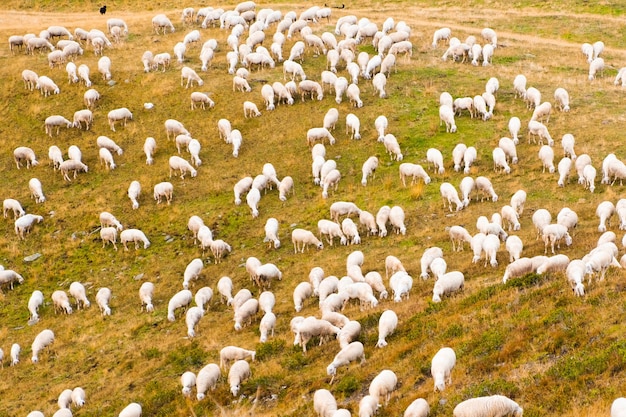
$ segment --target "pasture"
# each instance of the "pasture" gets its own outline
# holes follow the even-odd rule
[[[263,84],[284,81],[281,64],[249,73],[250,92],[234,92],[226,58],[228,30],[182,23],[179,4],[148,1],[140,12],[130,0],[109,4],[107,15],[99,15],[96,3],[31,1],[9,1],[2,5],[0,38],[39,32],[51,25],[106,31],[107,18],[124,18],[130,34],[103,52],[112,62],[111,83],[97,72],[98,58],[88,45],[74,63],[89,65],[93,86],[102,96],[93,109],[94,123],[89,130],[61,128],[59,135],[45,135],[44,118],[58,114],[70,119],[83,105],[84,83],[69,84],[64,66],[50,69],[46,53],[0,50],[0,132],[0,197],[20,200],[26,212],[45,217],[23,241],[16,238],[12,214],[0,221],[0,264],[23,275],[25,282],[0,294],[0,345],[5,355],[0,373],[0,416],[16,416],[40,409],[47,417],[57,411],[57,398],[64,389],[82,386],[87,393],[86,405],[73,411],[76,416],[116,416],[130,401],[142,404],[144,416],[209,416],[213,415],[314,416],[313,395],[316,389],[330,389],[340,406],[358,416],[358,405],[373,378],[383,369],[392,369],[400,381],[388,404],[377,411],[379,416],[399,416],[416,397],[428,400],[432,416],[450,416],[457,403],[475,396],[503,394],[521,404],[525,416],[607,416],[613,399],[626,395],[625,287],[623,270],[610,268],[604,281],[587,283],[585,297],[575,297],[563,273],[531,274],[501,284],[509,257],[502,244],[496,268],[473,262],[471,250],[453,252],[446,228],[461,224],[474,235],[478,216],[492,217],[521,188],[529,194],[518,235],[524,242],[523,256],[543,255],[545,248],[530,219],[534,210],[548,208],[554,220],[561,209],[569,206],[580,217],[570,245],[557,251],[577,260],[594,248],[600,235],[595,210],[600,201],[616,202],[625,195],[625,186],[600,184],[602,161],[609,152],[626,159],[624,89],[612,84],[618,69],[626,65],[626,41],[621,4],[602,4],[523,1],[513,9],[505,2],[471,2],[466,9],[446,0],[434,9],[425,2],[346,2],[344,9],[332,9],[331,20],[309,25],[315,34],[334,31],[337,18],[350,14],[368,18],[380,27],[388,16],[411,26],[412,58],[399,57],[387,81],[387,99],[376,96],[370,80],[359,79],[363,108],[354,108],[345,97],[339,105],[327,89],[322,101],[302,100],[267,111],[260,93]],[[306,354],[294,344],[289,322],[296,315],[321,317],[317,298],[306,299],[302,312],[295,313],[291,293],[315,265],[340,278],[346,274],[346,256],[357,249],[364,253],[363,271],[383,272],[386,255],[398,256],[414,280],[409,299],[396,304],[391,297],[364,311],[352,302],[341,312],[361,324],[366,363],[340,368],[331,386],[326,368],[340,348],[335,340],[310,342]],[[540,145],[527,142],[527,124],[533,112],[513,92],[513,79],[520,73],[552,103],[556,87],[568,89],[572,109],[566,113],[554,109],[547,125],[554,139],[555,166],[563,155],[560,142],[565,133],[574,134],[576,154],[588,154],[597,172],[595,193],[583,189],[573,168],[565,188],[557,185],[558,174],[544,173],[537,155]],[[336,245],[294,254],[290,235],[295,227],[317,232],[317,220],[330,218],[329,207],[335,201],[349,201],[374,214],[384,205],[403,207],[406,217],[407,235],[369,236],[361,229],[361,245]],[[259,344],[260,314],[239,332],[233,329],[233,309],[221,302],[215,285],[222,276],[232,277],[234,292],[247,287],[257,298],[261,290],[250,281],[244,263],[251,255],[281,268],[283,279],[272,283],[277,321],[274,337]],[[233,398],[224,371],[216,389],[201,401],[181,395],[180,375],[219,361],[219,350],[228,344],[257,350],[251,376]],[[458,142],[477,148],[478,157],[469,175],[490,177],[499,201],[474,199],[462,212],[444,210],[438,187],[445,181],[457,187],[466,174],[452,170],[452,150]],[[173,323],[167,320],[167,301],[179,290],[187,263],[202,256],[205,268],[190,290],[211,286],[215,295],[191,340],[182,314]],[[340,112],[333,145],[326,144],[326,159],[334,159],[342,176],[337,188],[324,200],[321,188],[313,183],[307,129],[321,126],[325,113],[334,106]],[[440,59],[447,46],[431,47],[433,31],[446,26],[462,41],[488,27],[499,33],[492,65],[480,66]],[[500,86],[492,119],[485,121],[464,115],[456,117],[457,133],[447,133],[439,118],[439,95],[445,91],[456,97],[481,95],[489,78],[497,76]],[[233,187],[240,178],[259,175],[265,163],[273,163],[279,178],[294,177],[294,192],[281,202],[276,189],[262,192],[257,219],[246,204],[234,205]],[[463,271],[466,280],[463,292],[432,303],[433,278],[420,279],[420,256],[432,245],[442,248],[449,271]],[[170,177],[168,158],[179,153],[163,128],[166,119],[178,119],[202,145],[197,177]],[[406,161],[423,165],[433,182],[403,186],[398,175],[399,161],[392,160],[378,139],[373,120],[385,114]],[[125,227],[142,229],[152,244],[146,249],[101,247],[99,213],[111,211]],[[513,115],[522,119],[518,164],[511,165],[511,174],[494,173],[491,154]],[[218,265],[196,245],[186,223],[191,215],[200,216],[216,238],[228,242],[233,250]],[[69,145],[78,145],[89,170],[68,183],[49,163],[48,148],[56,144],[66,156]],[[69,315],[56,314],[49,296],[56,290],[67,290],[74,280],[84,284],[92,306]],[[430,366],[431,357],[444,345],[454,348],[457,358],[450,387],[434,394]],[[196,70],[205,85],[184,88],[172,47],[194,28],[201,32],[200,45],[188,47],[184,64]],[[48,97],[25,88],[20,75],[25,68],[54,79],[61,91]],[[589,82],[588,64],[579,46],[603,40],[606,69]],[[386,348],[376,348],[379,316],[387,309],[394,309],[400,321]],[[97,136],[111,137],[125,152],[113,155],[118,168],[108,171],[98,160]],[[244,136],[238,158],[218,135],[217,121],[225,117]],[[43,329],[53,329],[56,340],[35,365],[30,361],[32,340]],[[171,53],[172,63],[166,70],[144,72],[141,57],[146,50]],[[307,48],[302,65],[308,79],[319,81],[327,59]],[[34,149],[39,165],[17,170],[12,151],[20,145]],[[175,190],[172,204],[156,204],[151,194],[154,184],[170,180]],[[142,312],[138,292],[143,281],[155,283],[154,313]],[[37,288],[45,294],[39,322],[29,326],[28,298]],[[219,45],[208,71],[200,71],[201,43],[214,37]],[[275,249],[263,242],[265,220],[277,218],[281,248]],[[128,107],[134,119],[112,131],[107,121],[108,111]],[[104,286],[112,289],[111,316],[101,317],[94,294]],[[174,33],[155,34],[150,21],[156,13],[165,13],[176,27]],[[438,148],[444,156],[445,173],[434,173],[426,160],[427,148]],[[215,108],[190,110],[191,91],[206,92],[215,103]],[[361,121],[361,140],[351,140],[345,129],[346,114],[355,113]],[[381,161],[374,177],[361,186],[361,165],[372,155]],[[30,196],[28,181],[35,176],[41,181],[47,201],[38,205]],[[133,210],[126,189],[134,179],[143,186],[138,209]],[[278,2],[256,6],[299,13],[311,5]],[[154,137],[158,145],[153,165],[146,165],[143,147],[146,137]],[[244,119],[242,107],[246,99],[257,104],[262,116]],[[9,351],[13,342],[22,345],[21,363],[9,367]],[[608,228],[616,234],[622,256],[620,221],[615,214]],[[369,40],[357,46],[357,52],[377,53]],[[297,34],[283,46],[284,57],[299,38]],[[268,50],[276,24],[265,30]],[[38,252],[42,256],[30,263],[23,258]],[[343,64],[337,74],[350,78]],[[235,2],[219,6],[234,9]]]

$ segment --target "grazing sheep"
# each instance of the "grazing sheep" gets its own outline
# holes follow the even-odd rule
[[[555,107],[563,112],[568,112],[570,109],[570,100],[568,92],[564,88],[560,87],[554,91]]]
[[[131,201],[133,210],[134,209],[138,209],[139,207],[138,199],[141,193],[141,186],[139,182],[135,180],[130,184],[127,192],[128,196]]]
[[[434,380],[434,391],[444,391],[446,384],[449,385],[452,383],[451,376],[451,371],[456,363],[456,355],[453,349],[448,347],[443,347],[433,357],[431,361],[431,374]]]
[[[182,158],[178,156],[174,155],[169,158],[169,177],[171,178],[173,173],[177,171],[180,172],[180,178],[183,179],[188,172],[190,175],[193,178],[197,176],[197,171],[189,162]],[[155,199],[157,199],[156,196],[156,186],[155,189]],[[168,204],[170,203],[171,197],[168,200]]]
[[[73,310],[70,304],[69,299],[67,295],[63,290],[57,290],[52,293],[51,298],[53,302],[55,314],[60,311],[66,314],[72,314]]]
[[[244,101],[243,106],[244,118],[257,117],[261,116],[261,114],[256,105],[256,104],[250,101]]]
[[[3,202],[3,214],[4,218],[7,218],[7,214],[12,211],[15,219],[23,216],[26,214],[19,201],[12,199],[4,199]]]
[[[453,211],[452,206],[453,203],[456,204],[456,211],[460,211],[464,207],[464,203],[460,199],[457,191],[455,187],[451,184],[447,182],[445,182],[440,185],[440,193],[443,200],[444,208],[445,210],[446,206],[446,202],[451,213]]]
[[[90,303],[88,299],[87,299],[85,287],[79,282],[75,281],[70,284],[69,293],[75,298],[78,310],[82,308],[90,308]]]
[[[446,126],[446,132],[453,133],[457,132],[457,127],[455,123],[454,116],[454,111],[451,106],[446,105],[442,105],[439,107],[440,127],[443,122]]]
[[[480,176],[475,178],[475,187],[477,192],[481,193],[481,203],[484,198],[491,198],[492,201],[495,202],[498,200],[498,196],[495,192],[492,185],[491,181],[487,178],[483,176]]]
[[[142,231],[138,229],[124,229],[120,234],[120,241],[124,246],[126,251],[128,251],[127,242],[134,242],[136,251],[139,247],[139,242],[143,243],[145,250],[150,246],[150,242]]]
[[[169,182],[162,182],[155,185],[153,194],[154,200],[156,200],[159,205],[161,202],[164,196],[169,206],[173,197],[173,185]]]
[[[499,395],[471,398],[460,403],[453,409],[453,417],[488,417],[503,416],[522,417],[523,413],[523,409],[515,402],[507,397]]]
[[[402,417],[427,417],[430,412],[430,408],[426,400],[422,398],[418,398],[411,403],[406,409]]]
[[[588,77],[589,81],[591,81],[595,79],[598,72],[602,74],[605,66],[605,63],[603,58],[597,57],[590,62],[589,67],[589,73]]]
[[[437,280],[434,285],[433,292],[433,302],[441,302],[441,296],[451,293],[463,290],[464,286],[464,276],[462,272],[457,271],[454,271],[443,274]],[[439,259],[441,258],[436,259],[433,263]],[[431,266],[432,269],[432,263]]]
[[[600,221],[598,228],[598,232],[606,232],[606,225],[609,224],[610,226],[610,219],[614,213],[615,213],[616,209],[613,203],[609,201],[604,201],[597,205],[596,214]]]
[[[378,340],[376,344],[376,348],[381,348],[387,346],[386,337],[392,334],[395,330],[397,326],[398,322],[398,318],[396,314],[393,310],[385,310],[381,315],[379,319],[378,330]]]
[[[305,249],[308,249],[308,244],[313,245],[319,249],[323,249],[323,243],[311,232],[307,230],[301,229],[294,229],[292,232],[292,242],[294,246],[294,253],[304,253]]]
[[[556,242],[558,248],[560,248],[560,243],[563,238],[567,246],[570,246],[572,243],[572,239],[568,232],[567,227],[560,224],[549,224],[542,228],[542,239],[543,239],[545,248],[544,253],[547,253],[548,244],[549,246],[550,244],[553,255],[555,253],[554,248]]]
[[[625,414],[626,416],[626,398],[622,397],[621,397],[614,400],[611,406],[611,417],[624,417]]]
[[[213,363],[211,363],[203,367],[198,373],[196,377],[196,381],[197,399],[200,401],[204,399],[208,390],[213,391],[216,387],[221,374],[219,366]]]
[[[52,330],[46,329],[37,334],[31,346],[32,350],[32,356],[31,360],[33,363],[37,363],[39,359],[38,356],[40,352],[44,349],[49,347],[54,341],[54,334]]]
[[[403,155],[400,148],[399,144],[396,138],[393,134],[387,133],[383,139],[383,143],[387,152],[391,157],[392,160],[401,161],[403,160]]]
[[[126,107],[115,109],[110,111],[107,116],[109,125],[112,131],[115,131],[115,125],[117,121],[122,121],[124,127],[126,127],[127,120],[133,120],[133,115]]]
[[[595,189],[595,184],[596,170],[593,166],[589,164],[584,166],[582,173],[583,173],[583,180],[584,188],[588,190],[593,193]],[[580,178],[579,181],[580,183]]]
[[[204,82],[196,72],[191,68],[187,66],[183,66],[181,69],[181,87],[186,80],[185,88],[189,88],[189,86],[193,86],[194,82],[199,86],[203,86]]]
[[[136,403],[131,403],[125,407],[119,414],[118,417],[141,417],[142,415],[142,408],[140,404]]]
[[[516,260],[520,258],[523,247],[523,243],[521,239],[517,236],[509,235],[506,240],[505,247],[509,253],[510,257],[510,262],[514,262]]]
[[[26,234],[30,233],[34,225],[43,221],[43,217],[39,215],[29,214],[25,214],[25,215],[16,219],[14,223],[14,228],[15,232],[19,239],[24,240]]]
[[[383,370],[373,379],[369,386],[369,394],[377,400],[379,404],[379,407],[384,398],[384,404],[387,405],[389,401],[392,392],[396,389],[398,380],[396,375],[393,371],[389,370]]]
[[[39,318],[38,311],[39,306],[43,305],[44,298],[42,292],[38,290],[35,290],[29,299],[28,304],[28,309],[30,314],[29,319],[29,323],[34,323],[38,322]],[[0,361],[1,363],[1,358]]]
[[[241,383],[247,379],[251,376],[250,366],[248,362],[244,360],[237,360],[229,370],[228,381],[230,386],[230,390],[233,396],[237,396],[239,392]]]
[[[365,361],[365,357],[363,345],[361,342],[355,341],[349,344],[345,347],[340,350],[334,358],[332,362],[328,365],[326,370],[328,375],[332,375],[330,383],[331,385],[336,375],[337,368],[350,365],[349,364],[354,361],[359,360],[362,365]]]
[[[203,111],[208,105],[208,108],[213,108],[215,105],[214,101],[205,93],[199,92],[192,92],[190,97],[191,101],[191,110],[195,110],[198,103]]]
[[[52,137],[53,130],[56,129],[56,135],[59,135],[60,127],[64,126],[68,128],[72,127],[73,123],[62,116],[58,115],[54,115],[46,118],[44,122],[45,133]]]
[[[180,379],[182,387],[182,393],[185,397],[189,397],[191,393],[192,388],[195,386],[196,382],[196,377],[194,373],[189,371],[182,373],[181,378],[182,379]]]
[[[198,324],[200,320],[204,315],[204,309],[198,306],[194,306],[187,309],[185,320],[187,328],[187,335],[189,338],[193,338],[197,335],[195,329]]]
[[[408,300],[410,291],[412,287],[413,283],[412,277],[404,271],[398,271],[391,276],[390,281],[390,287],[392,288],[394,296],[394,302],[401,302],[404,297]]]
[[[539,151],[538,156],[542,164],[542,173],[545,173],[547,167],[550,174],[555,172],[554,161],[554,152],[551,146],[546,145],[542,145]]]
[[[463,251],[463,242],[467,242],[467,243],[471,244],[472,237],[469,233],[465,228],[461,226],[456,225],[449,228],[449,235],[452,242],[452,247],[453,251]]]
[[[168,310],[167,317],[170,322],[174,322],[176,318],[175,313],[176,309],[183,308],[184,311],[192,301],[192,292],[186,289],[183,289],[171,297],[168,303]]]
[[[325,389],[319,389],[315,391],[313,398],[314,408],[315,412],[318,417],[333,417],[337,411],[337,404],[335,399],[331,392]]]
[[[21,348],[19,344],[15,343],[13,344],[12,344],[10,353],[11,359],[11,366],[16,366],[19,362],[19,357],[21,350]]]

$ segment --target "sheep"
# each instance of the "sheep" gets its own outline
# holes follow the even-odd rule
[[[110,242],[113,246],[116,251],[117,251],[116,241],[117,237],[117,229],[114,227],[102,227],[100,230],[100,236],[103,243],[103,248],[105,248],[106,244]]]
[[[610,226],[610,219],[614,213],[615,213],[616,209],[613,203],[609,201],[604,201],[597,205],[596,211],[596,215],[600,220],[598,228],[598,232],[606,232],[606,225],[609,224]]]
[[[475,111],[476,117],[480,116],[483,121],[487,121],[492,117],[492,113],[488,112],[486,100],[480,95],[476,95],[473,99],[473,103]]]
[[[585,275],[592,275],[598,271],[600,275],[599,279],[600,281],[604,280],[606,271],[610,266],[622,267],[615,257],[617,253],[617,250],[614,244],[605,244],[600,246],[591,251],[588,255],[583,258],[583,262],[585,262]]]
[[[22,77],[24,84],[25,88],[29,89],[31,91],[39,84],[37,83],[39,76],[33,71],[27,69],[22,71]]]
[[[349,216],[353,214],[360,215],[361,210],[354,203],[350,202],[339,201],[331,204],[330,209],[330,216],[333,221],[339,222],[339,217],[344,215]]]
[[[447,201],[450,212],[453,212],[452,205],[453,203],[456,204],[456,211],[461,210],[464,206],[463,202],[459,198],[457,190],[455,189],[453,185],[447,182],[445,182],[440,185],[440,193],[443,199],[444,205],[444,210],[446,207],[446,203]]]
[[[397,206],[393,206],[390,211],[389,216],[389,220],[396,234],[400,234],[405,235],[406,233],[406,228],[404,222],[405,216],[404,211],[401,207]]]
[[[263,264],[256,268],[255,273],[255,281],[259,287],[263,287],[267,286],[268,289],[271,285],[271,281],[274,279],[282,280],[282,273],[277,266],[271,263]]]
[[[391,157],[392,160],[401,161],[403,160],[403,155],[397,140],[395,136],[389,133],[383,137],[383,143],[387,152]]]
[[[192,388],[195,386],[196,382],[196,376],[193,372],[187,371],[182,374],[180,379],[182,387],[182,393],[185,397],[189,397],[191,393]]]
[[[57,290],[52,293],[51,297],[54,306],[55,314],[59,311],[63,312],[66,314],[72,314],[73,310],[70,304],[69,299],[67,295],[63,290]]]
[[[36,83],[35,88],[39,90],[44,97],[48,97],[51,94],[59,94],[60,90],[56,83],[55,84],[53,80],[46,76],[39,76]]]
[[[244,101],[243,106],[244,117],[246,118],[253,117],[259,117],[261,114],[256,105],[256,104],[250,101]]]
[[[470,196],[471,192],[475,189],[475,181],[472,177],[466,176],[462,180],[459,186],[461,193],[463,207],[467,207],[471,199]]]
[[[330,220],[322,219],[318,221],[318,231],[321,240],[323,235],[327,235],[327,241],[331,247],[333,243],[335,237],[339,237],[341,245],[347,245],[347,238],[343,233],[339,224]]]
[[[471,169],[471,166],[475,161],[477,157],[477,151],[475,147],[471,146],[466,149],[463,159],[464,161],[464,172],[465,174],[469,174]]]
[[[520,258],[513,261],[506,267],[502,282],[503,281],[504,285],[510,278],[517,278],[523,276],[532,272],[535,270],[533,262],[530,258]]]
[[[300,312],[303,306],[304,300],[312,296],[313,290],[312,285],[308,282],[301,282],[295,287],[293,294],[294,307],[296,312]]]
[[[447,294],[463,290],[464,286],[464,276],[462,272],[456,271],[452,271],[444,274],[440,276],[435,283],[433,290],[433,302],[441,302],[441,296]]]
[[[236,304],[237,296],[235,296],[235,300],[233,304],[235,308],[234,317],[234,329],[237,331],[241,330],[246,323],[250,324],[253,317],[257,314],[259,307],[259,303],[257,299],[250,298],[245,301],[238,306],[234,304]]]
[[[315,412],[318,417],[333,417],[337,410],[337,404],[335,399],[331,392],[325,389],[319,389],[315,391],[313,398],[314,408]]]
[[[393,310],[385,310],[381,315],[379,319],[378,330],[378,340],[376,344],[376,348],[381,348],[387,346],[386,338],[394,332],[397,326],[398,322],[398,318],[396,314]]]
[[[498,168],[499,169],[506,174],[509,174],[511,171],[511,169],[507,162],[506,157],[505,151],[500,147],[495,147],[492,152],[492,156],[494,165],[494,171],[498,173]]]
[[[128,405],[119,413],[118,417],[141,417],[142,413],[142,407],[140,404],[136,403],[133,402]]]
[[[213,391],[216,387],[221,374],[219,366],[213,363],[209,363],[200,370],[196,376],[196,381],[195,381],[197,393],[197,398],[199,402],[204,399],[208,390]]]
[[[568,179],[572,164],[572,160],[567,157],[562,158],[557,167],[557,171],[559,172],[559,179],[557,183],[559,187],[564,187],[565,183]]]
[[[20,202],[14,199],[4,199],[3,202],[3,215],[5,219],[10,211],[12,211],[15,219],[24,216],[26,213],[22,207]]]
[[[171,179],[173,172],[180,171],[180,178],[183,179],[188,172],[192,178],[197,176],[197,171],[189,162],[182,158],[178,156],[171,156],[169,159],[169,176]],[[171,197],[168,200],[168,204],[170,203]],[[155,200],[156,198],[156,194],[155,192]]]
[[[568,112],[570,109],[570,100],[568,92],[563,87],[559,87],[554,91],[555,107],[563,112]]]
[[[348,366],[352,361],[360,360],[361,366],[365,361],[365,357],[363,345],[361,342],[355,341],[349,344],[345,347],[341,349],[339,353],[335,356],[332,362],[328,365],[326,370],[328,375],[332,375],[330,383],[331,385],[336,375],[337,368],[344,366]]]
[[[359,417],[372,417],[376,413],[378,406],[378,400],[370,395],[366,395],[360,400],[359,405]],[[339,411],[334,415],[337,416]]]
[[[210,241],[209,246],[213,255],[216,264],[220,263],[224,256],[232,251],[232,247],[227,243],[220,239]]]
[[[145,250],[150,246],[150,242],[142,231],[138,229],[124,229],[120,234],[120,241],[124,246],[125,250],[128,251],[127,242],[134,242],[136,251],[139,247],[139,242],[143,243]]]
[[[127,108],[123,107],[116,109],[112,110],[108,113],[107,117],[109,125],[112,131],[115,131],[115,125],[117,121],[122,121],[124,127],[126,127],[127,120],[133,120],[133,115]]]
[[[69,389],[66,389],[62,391],[62,392],[59,396],[57,402],[58,407],[59,405],[59,409],[70,409],[70,408],[72,401],[71,395],[72,397],[73,390]]]
[[[44,300],[42,292],[36,289],[31,295],[28,302],[28,309],[30,314],[29,317],[29,324],[33,324],[39,322],[39,317],[38,310],[39,306],[43,305]],[[1,358],[0,361],[1,363]]]
[[[453,409],[453,417],[477,417],[500,416],[522,417],[523,413],[523,409],[514,401],[502,395],[494,395],[490,396],[471,398],[460,403]]]
[[[56,130],[56,135],[59,135],[60,127],[64,126],[68,128],[72,127],[73,123],[62,116],[58,115],[54,115],[46,118],[44,122],[45,133],[52,137],[53,130]]]
[[[19,344],[15,343],[13,344],[12,344],[10,353],[11,359],[11,366],[16,366],[19,362],[19,357],[21,350],[21,348]]]
[[[210,99],[206,93],[198,92],[192,92],[190,97],[191,101],[191,110],[195,110],[197,104],[199,104],[201,109],[205,110],[207,105],[209,108],[213,108],[215,105],[214,101]]]
[[[187,335],[189,338],[193,338],[197,335],[195,329],[198,324],[200,320],[204,315],[204,309],[198,306],[194,306],[187,309],[185,320],[187,328]]]
[[[180,308],[186,309],[192,300],[192,296],[191,292],[187,289],[183,289],[175,294],[171,297],[168,303],[168,310],[167,317],[170,322],[174,322],[176,318],[175,311]]]
[[[158,14],[152,18],[152,25],[155,32],[158,36],[160,30],[161,30],[164,35],[168,27],[172,33],[176,30],[173,25],[169,19],[165,14]]]
[[[611,406],[611,417],[624,417],[624,416],[626,412],[626,398],[622,397],[621,397],[614,400]]]
[[[546,261],[536,268],[537,274],[543,274],[551,272],[566,271],[567,268],[570,262],[570,260],[567,256],[562,254],[558,254],[551,257]]]
[[[589,164],[590,165],[585,165],[582,172],[583,174],[583,181],[584,187],[585,189],[589,189],[589,191],[593,193],[595,189],[595,184],[596,170],[593,166]]]
[[[78,310],[82,308],[90,308],[90,303],[88,299],[87,299],[85,287],[79,282],[75,281],[70,284],[69,293],[75,298]]]
[[[505,247],[508,252],[510,257],[509,262],[513,262],[520,258],[523,248],[523,243],[521,239],[517,236],[509,235],[506,240]]]
[[[43,217],[39,215],[29,214],[25,214],[25,215],[16,219],[14,223],[14,228],[15,232],[19,239],[24,240],[26,234],[30,233],[34,225],[43,221]]]
[[[348,244],[361,244],[361,239],[356,224],[349,218],[344,219],[341,224],[341,228],[343,233],[346,237]]]
[[[597,57],[590,62],[589,67],[589,71],[588,80],[591,81],[595,79],[598,72],[602,74],[605,66],[604,59],[599,57]]]
[[[294,254],[299,252],[304,253],[305,248],[308,248],[308,245],[311,244],[317,247],[317,249],[323,249],[323,243],[318,239],[315,236],[312,232],[302,229],[294,229],[292,232],[292,242],[294,246]],[[300,244],[302,246],[300,249]]]
[[[443,347],[433,357],[431,361],[431,374],[434,380],[434,392],[440,391],[442,392],[445,388],[446,384],[451,385],[451,371],[455,365],[456,361],[456,356],[454,350],[449,347]]]
[[[333,335],[337,336],[342,331],[337,327],[325,320],[316,318],[311,316],[305,319],[297,325],[296,332],[297,330],[295,341],[294,339],[294,344],[300,344],[303,348],[303,353],[306,353],[306,346],[309,340],[316,336],[320,338],[320,346],[324,342],[326,338]]]
[[[449,228],[448,232],[452,243],[452,247],[453,251],[463,251],[463,242],[471,243],[472,237],[469,233],[465,228],[461,226],[456,225]]]
[[[555,173],[554,160],[554,151],[550,146],[546,145],[542,145],[539,151],[538,156],[542,163],[542,167],[543,167],[542,171],[544,174],[547,167],[549,172],[550,173]]]
[[[373,379],[369,386],[368,393],[378,401],[379,405],[384,398],[384,404],[387,405],[389,401],[392,392],[396,389],[398,381],[396,374],[390,370],[383,370]]]
[[[426,400],[422,398],[418,398],[411,403],[406,409],[402,417],[427,417],[430,412],[430,408]]]
[[[394,302],[401,302],[404,297],[409,298],[409,293],[412,287],[413,283],[412,277],[404,271],[398,271],[391,276],[390,281],[390,287],[392,288],[394,296]]]
[[[500,247],[500,241],[497,235],[491,234],[487,234],[482,243],[482,250],[485,254],[485,268],[488,262],[493,268],[498,267],[497,256],[497,252]]]
[[[350,83],[352,84],[349,84],[346,90],[346,95],[348,98],[353,107],[355,107],[359,108],[363,107],[363,102],[360,97],[360,91],[359,86],[354,83]]]
[[[626,199],[620,199],[615,206],[616,208],[616,212],[619,218],[620,223],[619,226],[619,230],[625,230],[626,228]]]
[[[549,244],[550,244],[553,255],[555,253],[554,248],[556,242],[558,248],[560,248],[560,242],[563,238],[567,246],[570,246],[572,243],[572,239],[568,232],[567,227],[559,224],[549,224],[542,228],[542,239],[543,239],[545,248],[544,253],[547,253],[547,249]]]
[[[475,187],[477,191],[482,194],[481,199],[481,203],[485,197],[490,198],[494,202],[498,201],[498,196],[495,192],[492,185],[491,181],[487,178],[483,176],[475,177]]]
[[[192,280],[197,280],[202,272],[204,265],[202,259],[199,258],[195,258],[188,264],[184,272],[183,279],[183,288],[188,290],[189,285]]]
[[[254,218],[258,217],[259,212],[258,209],[258,204],[260,200],[261,197],[260,192],[257,188],[251,188],[248,192],[246,196],[246,201],[251,210],[252,214],[253,219]]]
[[[543,118],[545,120],[544,124],[549,122],[552,106],[550,102],[544,102],[537,106],[536,106],[531,117],[531,121],[538,121],[543,122]]]

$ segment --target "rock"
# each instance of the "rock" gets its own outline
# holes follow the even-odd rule
[[[142,273],[137,275],[133,278],[136,282],[137,281],[141,280],[144,276],[144,273]]]
[[[32,262],[38,259],[42,256],[40,253],[37,253],[33,254],[24,258],[24,262]]]

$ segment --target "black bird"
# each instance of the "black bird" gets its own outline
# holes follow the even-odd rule
[[[100,14],[104,15],[105,14],[107,9],[106,5],[104,5],[99,9],[100,13]]]

